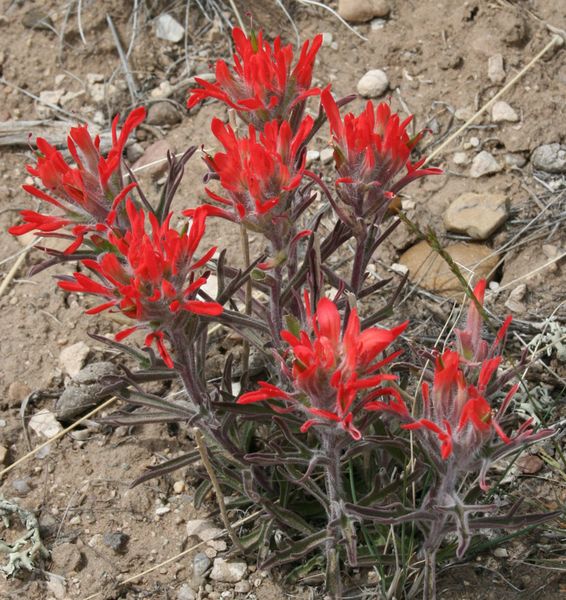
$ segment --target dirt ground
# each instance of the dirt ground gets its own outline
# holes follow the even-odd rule
[[[203,475],[198,465],[129,490],[129,482],[147,467],[193,448],[187,432],[156,425],[114,431],[91,423],[10,472],[0,482],[0,494],[37,513],[46,547],[54,553],[42,576],[23,580],[0,580],[0,600],[84,599],[100,591],[98,598],[191,599],[187,584],[195,581],[194,555],[201,552],[211,559],[224,553],[222,544],[205,546],[117,591],[117,583],[190,547],[196,540],[186,534],[186,521],[204,517],[216,509],[213,501],[198,511],[193,508],[195,485]],[[228,39],[218,17],[209,23],[192,3],[188,47],[157,39],[150,20],[168,8],[183,23],[186,2],[100,0],[88,2],[2,0],[0,7],[0,125],[16,121],[58,121],[69,127],[77,119],[88,119],[105,131],[114,113],[123,112],[133,103],[106,15],[110,17],[128,54],[137,103],[151,105],[168,93],[168,104],[177,117],[139,129],[137,141],[143,150],[160,138],[178,152],[193,144],[213,145],[207,123],[223,111],[212,104],[186,113],[186,76],[209,72],[215,59],[228,53]],[[566,171],[552,173],[533,169],[532,152],[543,144],[566,143],[566,50],[548,52],[503,98],[517,112],[518,121],[494,123],[489,111],[434,158],[445,174],[409,185],[402,201],[421,228],[432,227],[445,244],[469,239],[446,231],[443,218],[450,203],[464,192],[504,195],[511,207],[506,223],[483,243],[499,254],[487,307],[495,316],[514,312],[513,347],[517,355],[552,315],[560,337],[566,328],[564,249],[566,245]],[[370,69],[384,69],[390,81],[389,101],[397,111],[415,113],[416,129],[430,128],[422,149],[428,153],[507,82],[551,39],[546,23],[566,30],[566,7],[561,0],[492,1],[390,0],[391,13],[386,19],[356,26],[360,39],[326,10],[291,1],[285,3],[303,40],[320,32],[328,33],[316,69],[317,84],[331,83],[338,97],[353,93],[360,78]],[[102,334],[117,329],[109,319],[85,317],[83,299],[54,288],[53,273],[72,271],[72,264],[30,278],[26,271],[42,258],[34,249],[0,298],[0,445],[7,449],[4,467],[29,451],[22,425],[37,411],[52,410],[68,379],[60,360],[62,350],[81,341],[88,346],[87,364],[99,360],[118,361],[117,356],[87,335],[87,330]],[[554,535],[539,533],[527,542],[510,541],[505,553],[486,552],[465,565],[452,565],[442,573],[440,599],[563,598],[566,594],[566,580],[546,560],[563,561],[564,530],[554,528]],[[23,166],[31,159],[26,134],[37,132],[39,124],[24,124],[17,142],[2,145],[0,173],[0,284],[23,245],[5,232],[17,219],[17,210],[36,206],[20,187],[28,177]],[[240,587],[203,579],[197,598],[267,600],[321,598],[320,590],[300,584],[284,590],[277,582],[280,574],[266,575],[250,564]],[[454,302],[409,283],[398,310],[402,317],[412,319],[414,339],[435,339],[449,316]],[[541,389],[542,412],[565,415],[557,405],[565,388],[566,369],[547,335],[549,354],[529,372],[533,385]],[[513,485],[520,486],[550,510],[566,502],[564,465],[555,468],[545,460],[535,475],[524,468]],[[263,0],[238,5],[272,36],[279,33],[294,43],[294,31],[275,1]],[[202,198],[203,166],[196,157],[189,164],[176,208],[195,206]],[[401,226],[376,261],[376,273],[382,272],[417,240]],[[482,150],[490,151],[501,167],[497,173],[476,178],[470,176],[471,160]],[[230,248],[238,248],[234,231],[216,223],[207,234]],[[488,76],[488,60],[499,53],[503,58],[505,78],[496,84]],[[157,195],[161,175],[153,171],[142,179]],[[57,111],[34,99],[47,90],[57,94],[41,97],[59,104]],[[312,149],[321,150],[329,143],[326,132],[315,138]],[[524,282],[521,297],[509,304],[509,294]],[[30,432],[32,447],[45,440]],[[226,2],[221,15],[234,20]],[[350,107],[357,111],[365,102],[358,98]],[[111,539],[127,540],[116,550]],[[138,6],[134,37],[133,5]],[[27,399],[23,422],[19,407]]]

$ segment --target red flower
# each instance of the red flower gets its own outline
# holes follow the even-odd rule
[[[196,209],[190,229],[181,233],[170,227],[171,214],[162,224],[150,213],[151,233],[145,232],[145,214],[128,201],[126,206],[131,228],[125,233],[110,231],[107,238],[113,249],[95,260],[86,259],[81,262],[96,275],[97,280],[78,272],[73,277],[59,282],[59,286],[65,290],[102,296],[105,300],[102,304],[88,310],[87,314],[93,314],[112,308],[118,308],[123,314],[141,323],[118,334],[117,338],[122,339],[140,327],[149,325],[153,331],[146,339],[146,346],[155,341],[163,360],[171,367],[173,363],[165,349],[163,332],[182,311],[207,316],[217,316],[223,311],[222,306],[215,302],[206,302],[195,299],[197,291],[206,281],[206,276],[196,277],[195,273],[210,259],[216,249],[212,248],[201,258],[195,259],[194,255],[205,232],[205,211]]]
[[[273,399],[281,399],[303,410],[310,418],[302,425],[302,432],[315,425],[336,423],[355,439],[361,439],[361,433],[352,423],[357,408],[355,401],[359,393],[379,394],[394,396],[398,393],[389,387],[378,388],[383,382],[395,379],[395,376],[376,372],[396,358],[398,351],[380,360],[376,359],[406,328],[407,322],[390,330],[374,327],[361,331],[359,318],[355,309],[351,312],[345,331],[341,334],[341,319],[336,305],[325,297],[319,301],[314,318],[311,313],[309,299],[304,295],[311,334],[303,330],[294,333],[287,330],[282,331],[281,336],[289,345],[292,355],[292,368],[289,374],[295,393],[288,393],[273,385],[260,381],[261,390],[243,394],[237,401],[242,404]]]
[[[489,396],[497,385],[496,374],[501,362],[501,356],[495,353],[511,320],[506,320],[491,348],[482,337],[483,316],[473,301],[469,308],[465,330],[456,330],[458,350],[447,350],[437,356],[431,390],[428,382],[422,384],[422,417],[416,420],[409,419],[400,427],[421,432],[421,440],[432,453],[439,452],[442,459],[452,461],[459,470],[465,470],[477,460],[482,451],[496,436],[508,446],[515,446],[548,434],[548,432],[533,433],[529,427],[532,420],[527,420],[511,438],[502,429],[500,422],[519,386],[512,386],[496,411],[491,407]],[[483,305],[486,281],[482,280],[477,284],[474,293],[479,303]],[[480,483],[485,489],[484,467]],[[388,407],[384,405],[376,408],[383,409]]]
[[[216,118],[212,123],[212,131],[224,147],[226,151],[205,158],[210,169],[219,176],[221,185],[227,193],[227,197],[221,196],[206,188],[209,197],[229,208],[209,206],[208,214],[225,218],[234,221],[244,221],[255,229],[270,230],[274,216],[285,214],[288,208],[289,192],[297,188],[301,181],[305,166],[305,155],[302,151],[304,143],[313,126],[312,117],[305,117],[294,136],[289,123],[284,120],[280,125],[276,120],[266,123],[263,131],[258,135],[254,126],[249,124],[248,137],[238,138],[232,128]],[[183,213],[189,217],[192,213],[192,209]]]
[[[392,113],[388,104],[382,102],[375,108],[369,100],[365,110],[357,117],[350,113],[342,119],[337,105],[328,87],[321,93],[321,100],[329,122],[334,144],[334,157],[337,170],[341,177],[338,181],[343,183],[373,185],[392,196],[414,179],[427,175],[441,173],[439,168],[421,168],[424,163],[424,159],[414,163],[410,163],[410,154],[425,132],[420,132],[411,139],[406,130],[413,117],[411,116],[401,122],[398,114]],[[398,180],[397,176],[405,167],[408,172]]]
[[[117,214],[117,208],[134,186],[130,184],[124,188],[121,173],[121,158],[127,139],[131,133],[145,118],[145,109],[141,107],[132,111],[127,118],[119,136],[117,130],[119,115],[115,117],[112,127],[112,146],[106,157],[101,154],[99,137],[92,138],[85,124],[71,129],[68,139],[68,148],[76,166],[69,165],[58,150],[41,137],[36,140],[38,150],[37,165],[27,165],[28,172],[41,180],[47,192],[32,185],[24,185],[23,189],[32,195],[61,209],[65,214],[55,216],[45,215],[32,211],[21,211],[25,224],[12,227],[9,231],[14,235],[20,235],[29,231],[46,232],[52,233],[71,224],[79,227],[71,230],[76,239],[65,252],[70,254],[81,244],[85,233],[96,230],[96,224],[113,224]]]
[[[318,35],[310,42],[304,42],[297,64],[293,67],[293,51],[291,45],[282,46],[280,37],[275,38],[273,46],[264,41],[262,31],[256,36],[253,32],[248,39],[240,28],[233,28],[233,36],[235,48],[234,63],[231,71],[223,59],[216,62],[216,83],[210,83],[197,77],[196,81],[201,87],[193,90],[188,101],[188,107],[191,108],[206,98],[215,98],[238,110],[245,121],[255,123],[260,129],[262,124],[274,119],[282,119],[298,104],[310,96],[320,93],[319,89],[311,88],[312,74],[315,59],[322,42],[322,35]]]
[[[437,357],[432,391],[427,383],[423,383],[422,389],[423,405],[423,418],[400,427],[412,430],[424,428],[434,433],[440,444],[440,452],[443,459],[448,459],[453,452],[457,454],[456,458],[466,461],[475,458],[484,445],[490,441],[495,433],[506,443],[510,441],[509,437],[504,433],[497,420],[492,413],[492,409],[488,402],[476,387],[467,383],[463,370],[459,353],[449,350]],[[481,368],[480,379],[485,378],[486,373],[493,373],[497,363],[490,362]],[[513,388],[510,392],[512,396],[517,388]]]

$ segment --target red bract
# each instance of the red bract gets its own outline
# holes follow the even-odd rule
[[[32,211],[21,211],[25,223],[9,229],[13,235],[21,235],[29,231],[35,231],[41,234],[56,232],[69,225],[74,225],[70,231],[76,239],[65,252],[70,254],[80,246],[86,233],[97,229],[97,225],[112,225],[116,219],[118,206],[132,189],[134,185],[124,187],[121,172],[121,158],[128,136],[145,118],[145,109],[141,106],[129,114],[119,135],[117,131],[119,116],[115,117],[112,127],[112,146],[106,157],[101,154],[99,137],[92,138],[86,125],[72,128],[68,139],[68,148],[76,166],[69,165],[58,150],[41,137],[36,140],[38,150],[37,165],[27,165],[28,172],[41,180],[46,192],[33,185],[24,185],[23,189],[32,195],[55,206],[63,211],[62,215],[46,215]],[[118,218],[119,224],[124,218]]]
[[[483,447],[497,434],[504,443],[509,443],[509,438],[503,431],[493,413],[491,406],[482,394],[486,386],[479,390],[476,386],[467,383],[461,365],[460,355],[456,351],[448,350],[437,358],[432,389],[431,391],[427,382],[422,385],[423,409],[423,418],[415,422],[402,425],[403,428],[414,430],[424,428],[434,433],[439,441],[441,458],[448,459],[454,452],[456,460],[465,462],[475,459]],[[496,364],[490,361],[481,366],[480,380],[487,383],[490,378],[487,373],[492,375],[500,360]],[[513,387],[504,403],[508,403],[517,388]]]
[[[378,388],[383,382],[396,379],[393,375],[377,372],[398,356],[398,351],[380,360],[376,360],[406,328],[407,322],[390,330],[374,327],[361,331],[359,318],[355,309],[351,312],[345,331],[341,334],[341,319],[336,305],[327,298],[320,299],[314,317],[310,312],[309,300],[305,295],[305,300],[311,333],[302,330],[295,333],[285,330],[280,333],[289,346],[292,356],[292,366],[289,374],[294,392],[288,393],[266,382],[260,382],[260,390],[243,394],[237,402],[243,404],[266,400],[281,399],[301,408],[310,418],[302,425],[302,432],[314,425],[328,425],[337,424],[357,440],[361,438],[361,433],[353,424],[354,415],[358,407],[355,401],[360,392],[365,396],[359,404],[364,402],[366,396],[375,394],[393,396],[397,402],[397,391],[389,387]]]
[[[227,196],[220,196],[209,189],[205,190],[211,198],[229,208],[224,208],[209,206],[208,213],[238,222],[242,221],[254,229],[268,233],[272,226],[274,217],[285,215],[289,206],[287,200],[290,192],[299,186],[304,172],[305,162],[304,143],[313,126],[313,118],[305,117],[294,136],[289,124],[286,120],[280,124],[276,121],[266,123],[263,131],[258,134],[254,126],[250,125],[247,137],[238,138],[232,128],[216,118],[212,123],[212,131],[225,148],[225,152],[219,152],[205,158],[210,169],[218,176]],[[189,216],[193,213],[190,210],[183,213]]]
[[[431,456],[438,454],[453,472],[470,470],[477,463],[485,448],[490,446],[497,436],[509,449],[548,435],[548,430],[534,434],[530,426],[532,419],[527,420],[512,437],[504,432],[500,423],[519,385],[512,386],[496,410],[492,407],[490,396],[500,388],[496,375],[502,359],[495,352],[511,319],[506,320],[491,349],[481,334],[483,319],[476,305],[473,301],[470,306],[465,330],[456,330],[459,351],[448,349],[436,357],[432,387],[428,382],[422,383],[422,417],[414,421],[406,409],[382,402],[370,402],[365,405],[365,409],[393,411],[403,418],[402,428],[417,431],[421,441]],[[481,306],[483,302],[486,282],[482,279],[473,292]],[[480,483],[485,488],[485,472],[490,461],[484,457]]]
[[[212,248],[198,260],[193,257],[205,232],[205,211],[199,209],[195,211],[190,229],[180,233],[170,226],[171,215],[160,225],[153,214],[148,215],[152,231],[145,231],[145,214],[128,201],[126,207],[130,225],[129,230],[124,234],[114,231],[109,231],[108,240],[114,249],[95,260],[87,259],[81,262],[96,275],[97,280],[81,273],[74,273],[73,277],[59,282],[59,286],[65,290],[101,296],[106,300],[102,304],[87,311],[91,315],[114,307],[139,323],[119,333],[116,338],[122,339],[140,327],[150,327],[153,331],[146,337],[146,346],[154,342],[167,365],[172,367],[173,363],[163,344],[164,332],[183,311],[206,316],[216,316],[222,313],[222,306],[215,302],[206,302],[195,299],[197,291],[206,281],[206,276],[197,277],[196,273],[211,257],[216,249]]]
[[[297,64],[293,67],[293,51],[291,45],[282,46],[280,36],[275,39],[272,46],[264,40],[262,31],[256,36],[253,32],[248,39],[241,29],[233,28],[235,51],[232,69],[222,60],[216,62],[216,83],[210,83],[197,77],[196,81],[201,87],[193,90],[188,101],[188,107],[191,108],[206,98],[215,98],[238,110],[244,120],[256,124],[260,129],[265,122],[287,117],[292,109],[308,97],[320,93],[319,88],[311,88],[312,74],[315,59],[322,42],[322,35],[317,35],[311,42],[304,42]]]
[[[399,115],[392,112],[388,104],[380,103],[376,108],[369,100],[364,111],[358,117],[349,112],[343,119],[328,86],[321,94],[321,101],[328,119],[333,139],[336,168],[341,177],[336,183],[372,185],[391,196],[395,194],[410,182],[422,176],[441,173],[439,168],[422,168],[424,159],[411,163],[409,156],[425,132],[420,132],[411,139],[406,130],[413,117],[411,116],[401,122]],[[406,167],[407,173],[399,179],[398,175]]]

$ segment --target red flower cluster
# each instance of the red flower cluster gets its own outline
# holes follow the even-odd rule
[[[298,332],[282,331],[281,336],[289,345],[293,357],[291,372],[286,370],[295,392],[288,393],[266,382],[260,382],[260,390],[243,394],[237,403],[244,404],[265,400],[281,399],[303,410],[309,417],[300,430],[305,431],[313,425],[338,425],[346,431],[356,440],[361,439],[361,432],[353,425],[354,415],[362,406],[380,396],[391,396],[396,407],[400,401],[397,391],[390,387],[379,387],[383,382],[396,379],[394,375],[377,373],[399,355],[399,351],[377,361],[378,356],[406,329],[407,322],[390,330],[374,327],[361,331],[359,318],[355,309],[351,312],[343,335],[341,335],[341,319],[336,305],[327,298],[320,299],[314,318],[311,312],[309,298],[305,295],[306,310],[312,331],[310,336],[304,329]],[[360,390],[366,393],[361,403],[354,404]],[[274,410],[282,410],[275,406]]]
[[[210,83],[197,77],[196,81],[201,87],[193,90],[188,101],[189,109],[206,98],[215,98],[238,110],[244,120],[255,124],[260,128],[263,123],[275,119],[280,120],[290,114],[291,110],[309,96],[320,94],[319,88],[311,88],[313,66],[318,51],[322,43],[322,35],[317,35],[309,46],[308,40],[303,46],[297,64],[293,67],[293,50],[291,45],[282,46],[280,37],[276,38],[272,46],[264,40],[261,32],[256,36],[253,32],[248,39],[241,29],[233,28],[233,38],[235,47],[234,64],[231,71],[223,60],[218,60],[216,64],[216,83]]]
[[[328,87],[321,93],[321,101],[328,119],[334,143],[334,157],[337,170],[341,177],[336,183],[373,185],[392,196],[410,182],[423,176],[441,173],[439,168],[421,168],[424,163],[424,159],[414,163],[410,163],[410,154],[425,132],[419,133],[411,139],[406,130],[413,117],[411,116],[401,122],[398,114],[392,113],[388,104],[382,102],[375,108],[369,100],[365,110],[357,117],[350,113],[342,119],[337,105]],[[406,167],[407,174],[396,181],[397,175]]]
[[[440,454],[443,459],[448,459],[453,453],[464,460],[475,458],[480,449],[493,438],[493,433],[497,433],[503,442],[509,443],[510,439],[503,431],[492,412],[492,408],[484,397],[487,387],[499,365],[502,357],[496,357],[483,363],[479,373],[478,386],[468,384],[461,366],[461,360],[458,352],[447,350],[437,358],[431,395],[428,383],[423,383],[422,390],[424,417],[415,422],[402,425],[405,429],[427,429],[436,435],[440,444]],[[519,386],[513,386],[503,404],[506,407]]]
[[[37,138],[38,157],[36,166],[28,165],[27,169],[30,174],[40,179],[47,192],[32,185],[24,185],[23,189],[32,195],[51,204],[64,211],[64,215],[48,215],[28,210],[20,212],[25,222],[8,230],[14,235],[20,235],[33,230],[48,236],[69,225],[74,225],[71,231],[75,239],[65,252],[70,255],[82,244],[85,234],[113,224],[117,216],[117,208],[134,186],[130,185],[124,188],[120,169],[123,150],[130,134],[145,118],[146,110],[141,106],[129,114],[119,135],[117,131],[119,116],[115,117],[112,127],[112,146],[106,157],[101,154],[99,137],[92,138],[86,125],[71,128],[67,147],[77,166],[69,165],[58,150],[42,138]],[[61,237],[69,237],[62,234],[55,234]]]
[[[215,302],[206,302],[195,299],[198,289],[206,282],[207,276],[197,277],[195,273],[211,258],[217,248],[212,248],[196,261],[194,256],[205,232],[206,211],[202,207],[195,211],[190,229],[180,233],[170,226],[171,214],[162,224],[150,213],[151,233],[145,231],[145,214],[128,201],[126,209],[130,224],[126,234],[108,231],[108,241],[112,246],[112,250],[100,256],[98,260],[85,259],[81,262],[96,275],[98,280],[78,272],[72,277],[59,282],[59,286],[67,291],[85,293],[104,297],[104,303],[87,311],[90,315],[115,307],[125,315],[141,323],[119,333],[116,339],[122,339],[141,327],[148,326],[153,329],[144,342],[148,346],[155,341],[160,354],[167,365],[172,368],[173,363],[164,345],[164,330],[181,311],[207,316],[215,316],[222,313],[222,306]]]
[[[313,122],[312,117],[305,117],[301,123],[297,132],[293,135],[291,127],[287,121],[280,123],[273,121],[265,124],[263,131],[258,134],[254,126],[249,124],[249,133],[247,137],[238,138],[232,128],[216,118],[212,123],[212,130],[227,152],[219,152],[205,158],[210,169],[218,175],[222,186],[229,196],[225,198],[206,188],[208,195],[214,200],[232,209],[230,210],[209,206],[209,214],[222,217],[236,222],[242,221],[254,228],[265,232],[270,229],[274,214],[284,214],[289,206],[282,200],[287,193],[299,187],[305,167],[304,143],[312,128]],[[183,214],[190,216],[193,212],[189,210]]]

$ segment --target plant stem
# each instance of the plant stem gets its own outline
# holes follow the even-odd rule
[[[203,463],[208,474],[216,494],[217,501],[220,511],[223,523],[234,545],[241,553],[245,555],[245,550],[233,529],[230,522],[220,485],[209,457],[203,434],[198,428],[194,428],[195,439],[197,443],[197,447]]]
[[[325,474],[326,491],[329,501],[329,509],[327,529],[329,536],[326,546],[326,590],[330,600],[342,600],[342,583],[340,567],[339,548],[340,535],[339,522],[341,511],[342,485],[340,467],[340,458],[341,454],[338,436],[334,430],[325,428],[322,434],[322,445],[323,451],[329,461]]]
[[[423,600],[436,600],[436,550],[428,549],[425,552],[424,586],[423,587]]]
[[[240,226],[240,236],[242,249],[244,260],[244,265],[245,269],[248,269],[250,264],[250,251],[248,234],[243,222]],[[251,278],[248,278],[245,289],[245,313],[248,317],[252,312],[252,283]],[[249,360],[250,346],[248,341],[244,339],[242,353],[242,366],[241,371],[244,376],[247,374],[249,367]]]

